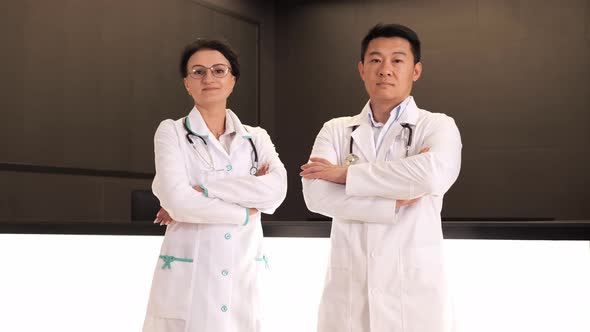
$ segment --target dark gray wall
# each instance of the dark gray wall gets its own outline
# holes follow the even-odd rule
[[[423,39],[424,74],[413,92],[420,107],[455,117],[464,141],[463,168],[460,178],[445,198],[444,216],[470,218],[527,218],[588,219],[590,215],[590,158],[587,154],[590,132],[590,1],[482,1],[468,0],[430,1],[252,1],[131,0],[119,2],[94,1],[86,2],[27,0],[1,3],[0,101],[1,119],[0,162],[8,162],[141,172],[153,172],[152,135],[161,119],[182,117],[191,105],[177,76],[176,62],[181,46],[198,36],[226,37],[240,53],[244,72],[230,104],[246,122],[263,126],[269,131],[289,172],[289,194],[283,206],[267,220],[302,220],[320,217],[307,211],[301,195],[299,165],[306,162],[315,136],[324,122],[332,117],[357,114],[367,99],[356,69],[362,35],[376,22],[399,22],[413,27]],[[0,171],[0,221],[98,221],[129,222],[131,189],[148,189],[151,181],[101,177],[55,175]]]
[[[158,0],[96,1],[75,2],[65,0],[51,1],[27,0],[2,5],[3,28],[0,32],[3,47],[0,60],[0,107],[3,117],[0,127],[3,137],[0,141],[0,163],[8,163],[149,173],[153,172],[153,134],[159,122],[167,118],[180,118],[191,109],[191,101],[185,92],[178,71],[179,54],[183,46],[198,37],[225,38],[240,55],[242,74],[229,103],[246,123],[267,125],[272,131],[274,120],[273,61],[271,52],[261,51],[262,47],[274,49],[274,37],[271,29],[261,35],[261,25],[272,26],[273,6],[257,6],[254,1],[234,1],[214,2],[181,0],[165,1]],[[150,188],[151,180],[145,180],[0,171],[0,205],[5,211],[0,220],[41,222],[50,221],[130,221],[130,190]]]
[[[298,167],[307,160],[314,139],[322,124],[330,118],[359,113],[367,98],[357,72],[361,39],[369,28],[377,22],[398,22],[414,28],[422,38],[424,71],[413,92],[419,106],[434,112],[442,112],[454,117],[460,129],[464,146],[461,176],[445,199],[443,216],[467,218],[534,218],[581,219],[590,217],[590,158],[588,152],[590,139],[590,1],[578,0],[550,1],[490,1],[460,0],[438,1],[292,1],[276,3],[277,64],[277,112],[280,116],[277,143],[289,172],[289,194],[277,217],[297,220],[318,217],[304,209]]]

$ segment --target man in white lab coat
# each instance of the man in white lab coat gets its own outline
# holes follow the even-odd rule
[[[325,123],[315,141],[309,162],[301,167],[304,197],[309,210],[332,217],[330,261],[319,311],[318,332],[325,332],[402,332],[434,332],[453,331],[454,327],[444,270],[442,248],[441,210],[444,195],[459,176],[462,145],[458,129],[451,117],[418,108],[411,94],[413,84],[421,76],[420,42],[416,33],[407,27],[395,24],[379,25],[371,29],[362,42],[361,55],[358,69],[370,99],[359,115],[333,119]]]

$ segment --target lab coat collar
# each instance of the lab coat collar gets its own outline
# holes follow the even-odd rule
[[[406,107],[401,109],[402,114],[397,121],[400,123],[406,123],[414,126],[417,122],[418,118],[418,108],[412,96],[408,96],[409,99]],[[361,113],[351,118],[351,119],[346,127],[359,126],[364,123],[371,125],[370,117],[369,113],[372,111],[370,105],[370,99],[365,105]]]
[[[192,134],[205,138],[209,138],[210,131],[205,122],[201,114],[195,106],[190,112],[188,116],[189,121],[188,125],[192,132]],[[237,136],[245,138],[250,138],[251,136],[245,129],[238,117],[230,109],[226,109],[226,129],[225,133],[231,133],[236,132]]]
[[[245,140],[252,137],[246,130],[236,114],[229,109],[226,109],[226,133],[230,133],[235,132],[236,134],[230,145],[230,153],[229,155],[217,140],[210,137],[210,131],[205,122],[201,114],[195,106],[191,111],[188,116],[189,121],[188,125],[194,135],[200,136],[210,142],[212,147],[216,148],[222,154],[228,158]]]
[[[377,154],[375,149],[374,136],[372,129],[372,125],[369,117],[370,107],[370,99],[365,105],[361,113],[351,118],[347,126],[348,127],[358,126],[358,128],[352,132],[351,136],[354,140],[353,152],[356,149],[360,150],[365,157],[370,163],[381,157],[382,153]],[[389,130],[387,136],[382,144],[388,145],[386,144],[391,144],[391,140],[400,133],[402,128],[401,124],[406,123],[415,126],[417,122],[419,114],[418,108],[412,96],[411,95],[406,107],[401,110],[402,113],[397,121],[392,126]],[[381,151],[386,149],[379,149]]]

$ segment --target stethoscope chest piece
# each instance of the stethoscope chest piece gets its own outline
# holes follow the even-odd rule
[[[352,153],[351,153],[346,157],[345,162],[346,166],[350,166],[356,164],[359,160],[360,159],[356,154]]]

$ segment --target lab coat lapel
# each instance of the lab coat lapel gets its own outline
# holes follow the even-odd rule
[[[353,118],[349,126],[351,127],[358,126],[358,128],[352,132],[351,136],[353,140],[353,153],[357,154],[361,153],[368,162],[374,162],[376,158],[376,154],[373,133],[368,117],[369,103],[367,103],[360,114],[354,117]],[[351,151],[347,151],[347,155]],[[349,144],[347,150],[349,150]]]
[[[190,125],[190,129],[192,130],[193,134],[204,138],[208,145],[204,148],[208,148],[211,155],[215,160],[215,155],[219,155],[224,156],[226,160],[230,160],[229,155],[221,145],[221,143],[210,135],[210,131],[207,126],[199,111],[195,106],[191,111],[188,116],[189,121]]]
[[[391,127],[384,138],[384,139],[378,152],[377,160],[385,160],[388,152],[395,141],[396,137],[397,137],[401,134],[403,129],[402,124],[410,124],[414,128],[416,124],[418,117],[418,109],[414,101],[413,97],[410,97],[407,106],[403,109],[400,117]]]
[[[231,110],[227,110],[227,115],[233,123],[234,131],[235,129],[236,134],[231,143],[230,148],[230,155],[233,155],[235,151],[241,147],[248,139],[252,137],[251,134],[246,131],[245,128],[237,116]]]

